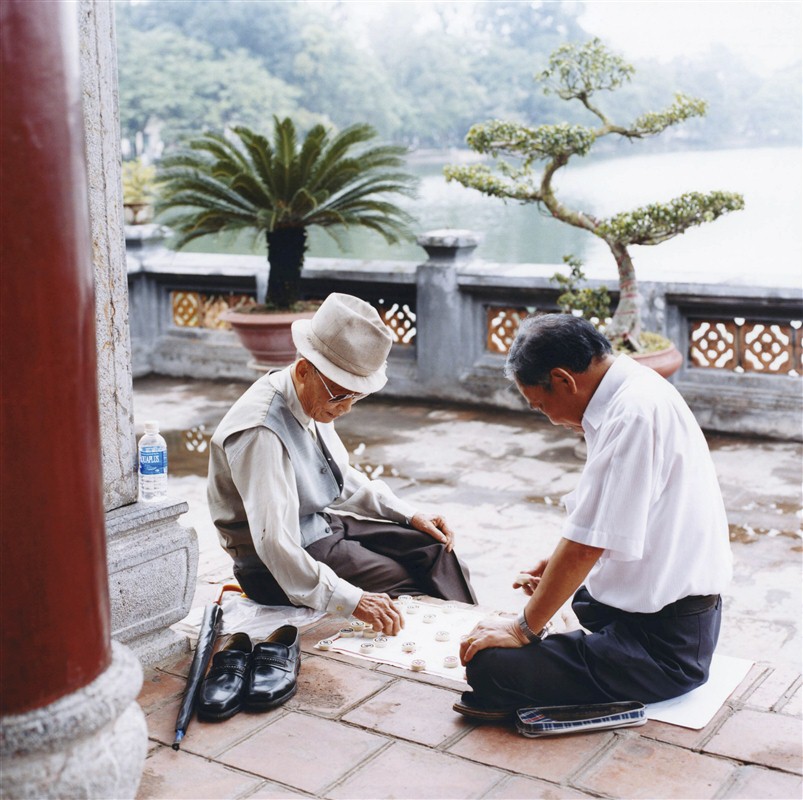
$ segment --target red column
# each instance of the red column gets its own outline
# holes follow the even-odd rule
[[[0,90],[2,94],[0,200],[0,338],[2,373],[0,400],[2,475],[0,550],[0,595],[2,623],[0,714],[9,715],[39,708],[90,683],[108,667],[111,658],[109,612],[97,396],[93,277],[90,247],[78,53],[77,4],[3,0],[0,4]]]

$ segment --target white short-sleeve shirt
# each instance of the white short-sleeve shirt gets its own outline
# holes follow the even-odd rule
[[[585,411],[582,422],[588,450],[587,462],[576,489],[563,499],[568,515],[563,534],[567,539],[605,550],[584,583],[595,600],[627,611],[650,613],[686,596],[722,593],[731,578],[732,566],[728,526],[719,484],[705,438],[690,410],[675,388],[656,373],[622,354],[608,369]]]

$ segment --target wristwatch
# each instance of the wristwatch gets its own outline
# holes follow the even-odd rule
[[[538,632],[534,632],[527,623],[524,611],[522,611],[517,618],[518,625],[521,632],[529,642],[541,641],[549,634],[552,628],[549,622]]]

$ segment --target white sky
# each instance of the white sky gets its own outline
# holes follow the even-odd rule
[[[764,74],[800,61],[803,38],[803,0],[587,0],[581,22],[591,34],[598,36],[627,59],[654,58],[668,60],[677,56],[704,54],[713,43],[721,43],[744,55],[757,73]],[[427,0],[346,0],[356,18],[366,20],[395,7],[402,13],[409,13],[413,6],[421,16],[421,24],[426,25],[428,8],[432,3]],[[458,6],[470,7],[473,0],[442,0]],[[563,2],[572,6],[575,0],[543,0],[544,4]],[[317,0],[326,6],[332,0]]]
[[[712,43],[719,42],[744,55],[757,72],[763,73],[794,64],[801,58],[801,43],[803,39],[802,2],[798,0],[589,0],[581,20],[583,26],[627,57],[635,59],[652,57],[665,60],[681,55],[697,55],[706,52]]]

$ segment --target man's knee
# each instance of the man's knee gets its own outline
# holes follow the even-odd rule
[[[476,690],[481,690],[482,687],[488,687],[494,679],[499,677],[498,659],[495,656],[496,648],[490,648],[478,651],[466,665],[466,678],[468,683]]]

